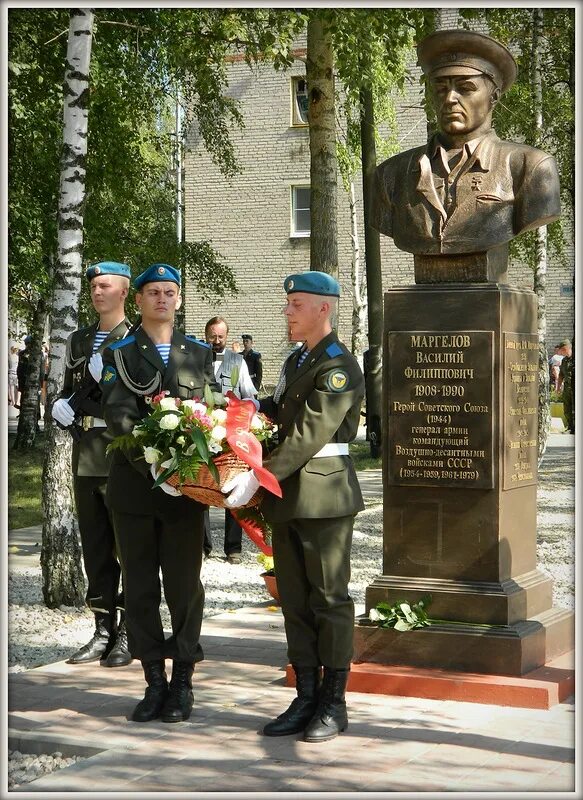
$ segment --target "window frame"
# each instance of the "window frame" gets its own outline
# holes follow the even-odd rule
[[[311,216],[310,219],[310,226],[309,230],[298,230],[296,224],[296,213],[299,209],[301,211],[310,210],[311,205],[306,209],[302,207],[298,209],[296,206],[296,199],[297,197],[296,190],[301,189],[308,189],[310,192],[310,205],[311,203],[311,187],[309,183],[295,183],[290,185],[290,238],[309,238],[311,235]]]
[[[297,75],[295,76],[291,76],[290,81],[290,98],[291,102],[290,107],[290,126],[296,128],[305,128],[309,126],[308,121],[303,121],[299,112],[297,101],[297,96],[296,85],[299,81],[303,81],[306,86],[306,98],[307,96],[307,83],[305,75]]]

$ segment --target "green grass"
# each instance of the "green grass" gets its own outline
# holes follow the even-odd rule
[[[371,458],[370,453],[370,443],[367,441],[359,441],[350,443],[350,452],[357,471],[381,468],[382,466],[382,459]]]
[[[9,530],[36,525],[42,523],[41,497],[41,489],[42,467],[44,447],[44,437],[42,433],[36,436],[35,446],[30,450],[13,450],[15,435],[9,436],[8,441],[8,526]]]

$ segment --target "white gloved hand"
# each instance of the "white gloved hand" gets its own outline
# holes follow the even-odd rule
[[[165,493],[169,495],[174,497],[181,496],[181,492],[166,482],[162,482],[159,486]],[[161,471],[157,468],[157,463],[153,463],[150,469],[150,473],[155,481],[157,478]]]
[[[225,494],[230,492],[229,496],[225,499],[225,505],[231,508],[236,508],[245,505],[252,497],[260,486],[260,484],[253,470],[250,470],[239,474],[224,484],[221,490]]]
[[[51,412],[52,418],[65,427],[69,427],[73,422],[76,414],[69,404],[67,400],[63,398],[59,398],[53,405]]]
[[[98,384],[100,381],[103,368],[103,360],[101,355],[98,351],[91,356],[88,364],[88,368],[91,375]]]

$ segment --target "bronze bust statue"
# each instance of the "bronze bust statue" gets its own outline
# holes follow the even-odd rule
[[[501,95],[514,83],[517,71],[516,62],[508,49],[489,36],[464,30],[441,30],[427,36],[417,47],[419,63],[426,77],[439,129],[427,144],[391,157],[376,168],[372,202],[373,211],[372,224],[381,233],[391,237],[399,249],[415,254],[415,279],[417,283],[449,281],[505,281],[508,242],[522,232],[551,223],[560,217],[559,179],[554,157],[530,146],[500,140],[492,128],[492,112]]]

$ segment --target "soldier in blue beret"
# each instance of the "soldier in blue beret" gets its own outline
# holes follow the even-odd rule
[[[189,719],[193,704],[192,679],[195,662],[202,660],[203,652],[199,641],[204,602],[204,590],[200,578],[203,549],[203,506],[182,494],[166,482],[153,487],[161,466],[145,462],[142,448],[138,444],[133,451],[114,450],[107,493],[123,568],[128,636],[132,654],[141,660],[147,685],[145,696],[133,710],[132,721],[145,722],[158,718],[170,723]],[[204,397],[205,385],[220,393],[214,374],[211,348],[199,340],[185,336],[174,326],[175,313],[181,305],[180,270],[167,264],[155,263],[135,279],[136,303],[141,313],[141,323],[133,335],[105,350],[101,385],[103,393],[103,415],[114,436],[132,433],[134,426],[149,414],[148,398],[162,392],[183,400]],[[165,638],[160,615],[161,590],[160,571],[172,623],[172,637]],[[165,658],[172,659],[172,678],[168,684],[165,667]]]
[[[265,736],[282,736],[304,732],[304,741],[317,742],[333,738],[347,727],[345,693],[353,650],[354,604],[348,592],[351,547],[354,515],[365,507],[348,446],[357,434],[365,381],[356,359],[338,338],[330,323],[337,310],[340,287],[335,279],[324,272],[312,271],[288,276],[284,282],[289,341],[304,343],[286,358],[274,395],[258,402],[259,408],[278,422],[279,444],[264,461],[264,466],[276,476],[282,488],[282,499],[268,494],[261,507],[273,530],[274,559],[288,646],[288,656],[295,672],[297,695],[288,710],[264,727]],[[222,490],[231,492],[226,501],[231,508],[245,504],[259,484],[252,470],[228,482]]]
[[[81,664],[101,660],[106,667],[126,666],[132,659],[128,647],[120,566],[117,556],[112,520],[105,498],[110,459],[106,457],[106,449],[112,438],[101,413],[101,391],[97,383],[75,412],[68,401],[78,388],[88,380],[99,380],[101,368],[101,353],[105,347],[124,338],[130,327],[124,311],[131,275],[128,264],[104,261],[89,266],[85,273],[90,286],[92,304],[99,317],[98,321],[71,334],[66,342],[65,372],[62,390],[51,411],[52,417],[67,428],[80,416],[79,441],[74,441],[72,456],[73,484],[83,556],[83,561],[88,584],[86,600],[95,617],[95,631],[91,639],[69,658],[68,663]]]

